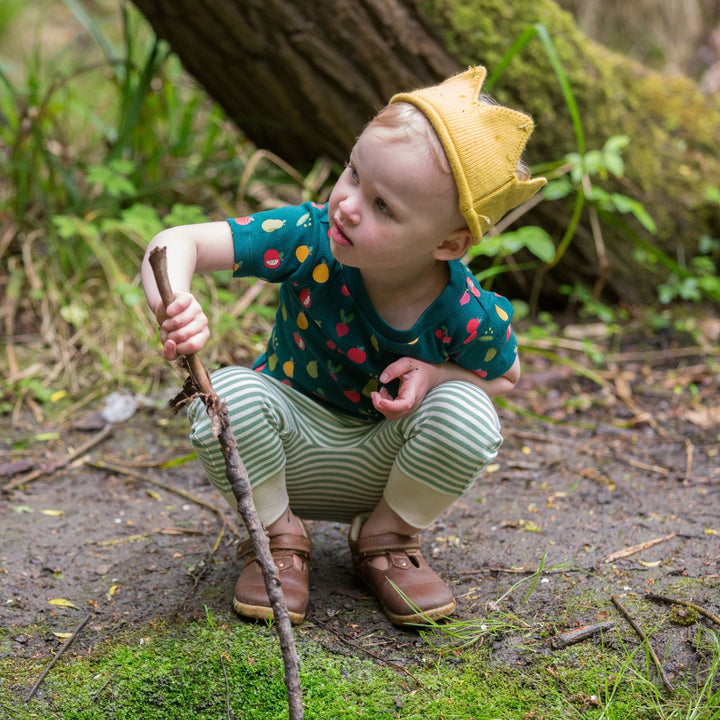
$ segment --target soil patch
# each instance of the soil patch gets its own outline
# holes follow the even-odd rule
[[[542,628],[538,648],[550,652],[549,637],[572,627],[614,620],[625,642],[634,642],[632,631],[612,605],[612,595],[622,599],[654,635],[668,672],[692,666],[694,629],[671,623],[670,608],[643,599],[647,591],[693,601],[720,615],[720,439],[715,415],[720,407],[720,382],[700,357],[674,358],[670,347],[661,352],[646,350],[625,355],[622,373],[605,374],[602,384],[532,356],[526,361],[523,380],[509,406],[500,409],[507,439],[498,459],[473,488],[424,534],[425,553],[437,571],[454,585],[460,619],[481,618],[495,609],[515,614],[531,628]],[[244,533],[224,501],[206,482],[197,459],[172,466],[159,464],[190,453],[184,417],[172,417],[163,404],[142,408],[74,462],[57,470],[56,464],[101,431],[98,412],[77,419],[73,427],[47,427],[31,422],[8,430],[0,445],[1,484],[43,467],[45,474],[2,495],[0,505],[1,620],[12,631],[0,651],[18,656],[53,655],[61,635],[73,631],[90,612],[93,616],[74,643],[75,651],[85,651],[124,629],[141,628],[151,620],[202,617],[208,608],[216,616],[232,618],[231,597],[239,567],[234,552]],[[352,575],[344,524],[310,522],[314,545],[311,601],[307,621],[297,632],[339,652],[364,652],[394,663],[409,663],[428,647],[415,631],[399,629],[385,620],[375,601]],[[523,643],[511,632],[496,641],[497,658],[525,662]],[[544,568],[528,597],[533,573]],[[508,592],[523,577],[530,580]]]

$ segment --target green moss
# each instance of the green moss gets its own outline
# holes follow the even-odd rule
[[[450,720],[519,720],[530,717],[570,717],[651,718],[661,699],[656,685],[639,675],[623,644],[589,641],[549,654],[540,640],[525,647],[519,646],[513,658],[501,662],[487,645],[437,658],[431,652],[416,651],[414,665],[406,665],[407,673],[347,648],[340,654],[327,649],[332,643],[322,629],[309,624],[296,630],[306,719],[383,718]],[[12,708],[13,719],[56,718],[63,720],[135,720],[199,720],[229,716],[246,720],[286,719],[287,704],[279,644],[272,628],[220,618],[197,623],[154,624],[106,643],[85,657],[68,652],[46,677],[34,699],[25,706],[27,692],[47,664],[47,658],[18,661],[7,655],[0,660],[0,708]],[[676,706],[693,702],[692,683],[680,687],[673,701]]]
[[[603,183],[604,189],[629,195],[640,202],[654,218],[659,231],[655,238],[636,226],[639,236],[673,258],[681,246],[687,258],[696,254],[698,239],[703,235],[717,237],[720,233],[720,217],[705,199],[705,186],[720,187],[720,158],[716,150],[720,141],[720,104],[716,98],[702,96],[692,81],[652,72],[639,63],[611,51],[586,38],[569,15],[551,0],[516,0],[511,4],[498,0],[424,0],[420,11],[437,30],[445,47],[461,66],[480,63],[492,70],[521,35],[535,23],[543,23],[548,30],[569,81],[579,109],[587,150],[600,149],[611,135],[628,135],[632,142],[625,152],[625,179]],[[536,37],[515,57],[492,92],[499,101],[531,113],[538,125],[526,151],[531,164],[556,160],[577,149],[570,115],[548,57]],[[655,299],[652,290],[659,279],[633,258],[633,247],[626,236],[604,227],[604,241],[613,266],[613,282],[632,293],[649,292],[648,298],[626,296],[630,302]],[[596,250],[589,234],[575,238],[568,260],[583,265],[596,260]],[[539,208],[538,224],[548,225],[547,218]],[[558,206],[558,217],[568,211]]]

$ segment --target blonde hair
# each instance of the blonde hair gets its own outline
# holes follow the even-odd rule
[[[383,107],[365,127],[371,127],[404,132],[403,138],[415,143],[418,148],[423,147],[427,148],[430,157],[434,159],[439,167],[444,173],[453,174],[447,156],[440,140],[428,119],[417,107],[407,102],[396,102]],[[519,181],[530,180],[531,174],[528,165],[520,158],[516,168],[516,175]],[[491,96],[483,93],[478,97],[481,103],[489,105],[498,105],[497,101]]]
[[[394,131],[399,139],[403,139],[409,141],[419,149],[423,148],[427,150],[428,156],[434,159],[441,170],[447,174],[452,174],[450,165],[440,140],[425,115],[410,103],[399,102],[387,105],[381,109],[366,127]]]

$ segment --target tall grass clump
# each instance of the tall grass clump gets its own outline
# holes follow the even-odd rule
[[[44,23],[31,31],[37,38],[29,48],[0,58],[0,157],[5,172],[0,180],[1,253],[0,292],[3,296],[5,348],[2,370],[7,380],[0,411],[19,410],[25,400],[39,412],[39,405],[60,394],[85,396],[94,384],[120,383],[144,387],[164,370],[156,358],[155,329],[144,305],[139,278],[140,263],[147,241],[164,226],[217,219],[249,210],[268,201],[268,189],[289,185],[299,198],[301,186],[313,196],[330,171],[323,163],[306,179],[269,154],[258,154],[223,113],[185,73],[166,43],[156,38],[140,14],[129,4],[94,3],[92,16],[78,0],[53,1],[42,15]],[[0,29],[7,36],[26,21],[27,5],[4,6]],[[228,301],[227,278],[215,278],[197,289],[201,296]],[[53,43],[51,26],[59,15],[75,34]],[[232,325],[225,316],[212,318],[221,329]],[[274,295],[266,290],[263,302],[272,303]]]

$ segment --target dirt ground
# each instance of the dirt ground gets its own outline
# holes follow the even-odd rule
[[[509,406],[500,410],[506,437],[500,456],[473,488],[424,534],[425,553],[437,571],[452,583],[458,603],[457,618],[480,618],[494,609],[514,614],[535,631],[538,648],[551,653],[550,637],[572,627],[614,620],[625,641],[633,644],[633,634],[611,601],[616,595],[654,635],[670,676],[693,663],[692,629],[670,622],[669,606],[650,602],[642,596],[648,591],[694,602],[720,615],[720,382],[716,361],[670,338],[659,337],[609,352],[602,384],[578,374],[577,370],[527,353],[523,379]],[[32,418],[11,429],[8,417],[0,444],[0,482],[4,487],[31,478],[0,497],[0,622],[11,630],[0,651],[18,656],[52,657],[65,634],[73,632],[90,612],[90,620],[74,641],[73,651],[83,653],[109,637],[158,619],[203,617],[206,605],[214,615],[232,618],[231,597],[239,567],[234,554],[242,531],[223,500],[206,482],[196,459],[168,467],[160,464],[191,452],[183,416],[172,417],[161,398],[104,432],[100,404],[66,426],[39,425]],[[343,652],[367,653],[393,663],[410,663],[425,645],[416,632],[393,627],[351,571],[345,525],[311,522],[314,545],[309,614],[298,634]],[[512,632],[494,641],[498,658],[524,663],[523,646]],[[504,596],[515,583],[531,576],[543,562],[544,571],[525,602],[531,580]],[[56,466],[90,441],[95,443],[63,468]]]

